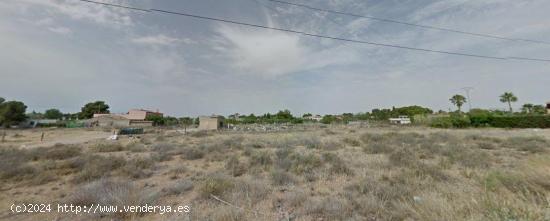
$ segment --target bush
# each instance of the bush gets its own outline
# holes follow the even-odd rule
[[[545,138],[539,137],[509,137],[503,144],[504,147],[508,148],[512,148],[521,151],[527,151],[533,153],[539,153],[543,152],[550,146],[550,142],[548,142]]]
[[[477,127],[482,127],[489,126],[490,124],[492,115],[490,111],[486,110],[478,109],[472,109],[468,114],[468,116],[470,120],[472,126]]]
[[[212,195],[216,196],[220,196],[234,188],[234,183],[232,179],[222,174],[211,174],[210,176],[209,174],[201,184],[199,188],[199,192],[200,196],[204,198],[209,198],[211,194]]]
[[[450,117],[438,117],[433,119],[430,125],[431,127],[440,128],[450,128],[453,126],[452,121]]]
[[[344,147],[344,145],[340,142],[336,140],[332,140],[328,139],[322,142],[321,147],[323,150],[331,151],[340,149]]]
[[[252,177],[246,177],[237,181],[235,185],[235,189],[232,190],[231,195],[229,199],[233,203],[240,205],[251,204],[256,204],[264,200],[271,190],[268,185],[263,179],[259,179]]]
[[[190,160],[194,160],[203,158],[205,154],[203,150],[200,150],[196,148],[186,148],[182,150],[183,155],[181,157],[184,159]]]
[[[324,160],[332,165],[329,169],[329,170],[331,174],[345,174],[351,176],[355,175],[354,174],[353,170],[351,170],[341,158],[335,154],[330,153],[326,153],[324,154],[323,155],[323,160]]]
[[[138,143],[132,143],[126,146],[126,147],[129,151],[137,153],[140,152],[146,152],[148,150],[146,146],[144,144]]]
[[[119,207],[131,205],[142,206],[146,204],[150,205],[155,203],[159,196],[158,193],[146,191],[147,190],[137,188],[133,183],[127,182],[115,181],[107,179],[103,179],[80,187],[73,193],[69,200],[72,204],[84,206],[88,206],[95,204],[113,206],[119,206]],[[122,218],[136,215],[131,213],[119,212],[111,213],[99,214],[101,215],[114,216]]]
[[[103,177],[108,177],[114,171],[122,167],[126,164],[126,160],[120,157],[116,157],[108,156],[110,157],[96,156],[87,156],[80,159],[75,166],[81,167],[81,172],[74,177],[73,182],[78,183],[88,182],[96,180]]]
[[[281,170],[287,171],[292,167],[292,163],[293,163],[289,156],[293,153],[291,149],[287,148],[283,148],[285,149],[280,149],[276,151],[275,156],[276,154],[275,166],[279,169],[283,169]]]
[[[90,149],[95,152],[116,152],[125,151],[126,149],[125,147],[120,144],[116,143],[110,143],[108,144],[99,144],[91,147]]]
[[[272,155],[270,152],[264,151],[259,151],[253,153],[250,158],[250,165],[253,166],[258,166],[267,167],[271,165],[273,161],[272,160]]]
[[[305,213],[313,217],[318,218],[314,220],[347,220],[346,218],[350,217],[352,212],[353,208],[348,201],[339,198],[331,197],[325,197],[321,198],[319,197],[315,197],[305,202],[304,206]]]
[[[274,170],[271,174],[271,178],[272,184],[277,186],[290,185],[295,183],[296,182],[294,177],[290,174],[284,171],[280,170]]]
[[[415,153],[408,149],[400,149],[393,152],[389,155],[389,162],[393,165],[404,167],[407,167],[414,166],[418,161],[415,155]]]
[[[453,114],[449,117],[442,117],[434,118],[431,123],[430,125],[431,127],[440,128],[466,128],[471,126],[471,123],[469,117],[465,115],[459,114]]]
[[[383,143],[369,143],[363,147],[363,151],[368,154],[376,154],[389,153],[393,151],[393,147],[387,144]]]
[[[491,117],[490,122],[491,126],[499,128],[550,128],[550,116],[542,116],[523,115],[521,116],[497,116]]]
[[[460,150],[454,149],[456,150],[451,150],[447,154],[451,162],[457,162],[462,166],[468,168],[488,168],[491,164],[490,165],[491,160],[491,156],[487,153],[483,151],[479,150],[475,151],[476,150]]]
[[[246,165],[242,164],[239,160],[239,158],[235,155],[234,155],[226,162],[225,167],[225,169],[229,171],[231,175],[235,177],[240,176],[246,173],[247,170]]]
[[[353,147],[357,147],[361,145],[361,142],[358,140],[354,138],[351,138],[347,137],[342,140],[342,142],[343,142]]]
[[[460,114],[452,114],[451,117],[452,126],[455,128],[466,128],[471,126],[471,123],[469,118],[468,117],[468,116]]]
[[[298,174],[302,174],[305,172],[309,172],[316,169],[322,165],[322,163],[321,159],[317,156],[313,154],[301,155],[303,154],[294,154],[290,156],[292,161],[292,165],[290,169],[295,173]]]
[[[192,190],[194,186],[192,182],[188,180],[177,180],[175,184],[163,190],[165,196],[174,195],[179,195],[187,192]]]
[[[152,151],[159,152],[167,152],[171,151],[175,149],[175,145],[168,143],[160,143],[152,145]]]
[[[301,145],[302,145],[309,149],[317,149],[322,147],[322,143],[320,139],[318,137],[314,136],[309,136],[311,137],[304,137],[299,141]]]
[[[128,161],[126,164],[122,169],[123,174],[124,174],[129,177],[136,179],[144,178],[148,177],[152,175],[151,169],[154,165],[154,161],[150,158],[138,158]]]
[[[39,160],[40,159],[63,160],[78,156],[81,154],[81,150],[79,147],[73,146],[68,146],[61,144],[57,144],[52,147],[46,148],[38,148],[33,150],[32,152],[37,152],[38,156]]]
[[[248,220],[246,219],[244,211],[231,208],[223,207],[224,208],[219,208],[217,209],[211,214],[212,218],[211,220],[222,221],[244,221]],[[205,220],[209,220],[211,219],[207,219]]]

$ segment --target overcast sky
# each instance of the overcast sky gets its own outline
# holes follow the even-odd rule
[[[525,103],[542,104],[550,99],[550,62],[502,61],[419,52],[326,40],[268,30],[258,29],[157,13],[145,13],[105,7],[73,0],[1,0],[0,5],[0,96],[10,100],[22,100],[31,110],[42,111],[55,106],[65,112],[77,112],[87,101],[106,100],[114,112],[124,112],[131,108],[157,109],[174,116],[189,115],[274,112],[283,108],[298,113],[321,113],[364,112],[376,108],[418,104],[438,110],[452,108],[448,98],[462,92],[461,87],[472,86],[472,106],[487,108],[506,108],[497,98],[505,91],[513,91],[519,98],[516,108]],[[329,14],[257,0],[102,0],[146,8],[165,9],[339,37],[422,48],[505,57],[518,56],[550,59],[550,45],[489,39]],[[541,0],[287,0],[318,7],[430,25],[508,37],[550,41],[550,0]]]

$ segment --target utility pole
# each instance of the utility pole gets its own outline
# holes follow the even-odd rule
[[[472,108],[472,104],[470,96],[470,91],[475,89],[472,87],[465,87],[461,89],[464,90],[466,92],[467,98],[468,99],[467,102],[469,106],[469,110],[470,112]]]

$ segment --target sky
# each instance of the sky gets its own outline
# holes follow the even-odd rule
[[[74,0],[1,0],[0,5],[0,98],[23,101],[30,111],[43,111],[50,108],[57,108],[64,112],[78,112],[85,103],[104,99],[111,107],[111,111],[121,113],[133,108],[158,110],[173,116],[190,116],[239,113],[243,114],[273,112],[287,108],[296,114],[309,113],[326,114],[367,112],[374,108],[387,108],[411,105],[421,105],[437,110],[455,109],[448,99],[455,94],[466,94],[461,88],[472,87],[470,103],[473,107],[503,109],[508,106],[499,102],[499,95],[507,91],[513,92],[520,100],[513,107],[518,108],[525,103],[542,104],[550,100],[550,62],[542,62],[483,59],[397,49],[315,38],[271,30],[254,28],[159,13],[147,13],[107,7]],[[163,9],[330,36],[420,48],[504,57],[532,57],[550,59],[550,45],[484,38],[326,13],[260,0],[99,0],[97,1],[146,8]],[[550,1],[546,0],[298,0],[287,0],[317,7],[409,22],[506,37],[550,41]]]

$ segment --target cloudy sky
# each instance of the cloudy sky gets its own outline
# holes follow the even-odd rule
[[[289,109],[293,112],[333,113],[369,111],[373,108],[418,104],[435,109],[447,110],[452,107],[448,100],[453,94],[462,93],[461,87],[472,86],[472,106],[487,108],[506,108],[498,100],[499,94],[512,90],[519,98],[518,106],[524,103],[542,104],[550,99],[550,62],[504,61],[472,58],[387,48],[329,40],[158,13],[146,13],[106,7],[74,0],[1,0],[0,5],[0,95],[10,100],[23,100],[31,110],[41,111],[55,106],[65,112],[77,112],[87,101],[106,100],[115,112],[123,112],[131,108],[157,109],[174,116],[188,115],[274,112],[280,109]],[[258,0],[97,0],[146,8],[164,9],[338,37],[438,50],[506,57],[533,57],[550,59],[550,45],[490,39],[330,14]],[[550,41],[550,0],[541,0],[288,0],[318,7],[410,22],[515,38]]]

